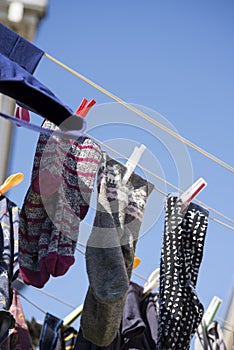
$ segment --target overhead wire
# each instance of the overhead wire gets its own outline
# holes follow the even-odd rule
[[[75,76],[82,80],[96,89],[109,97],[125,107],[135,113],[139,116],[162,130],[175,138],[208,158],[221,166],[226,169],[234,173],[234,167],[225,162],[207,151],[198,146],[194,143],[165,126],[152,118],[145,113],[136,108],[115,95],[99,85],[95,83],[86,77],[63,63],[47,53],[43,53],[45,57],[55,63]]]

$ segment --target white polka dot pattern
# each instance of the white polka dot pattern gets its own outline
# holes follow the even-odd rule
[[[181,201],[176,197],[172,196],[168,196],[167,202],[163,242],[161,254],[160,271],[159,312],[159,322],[157,350],[185,350],[189,348],[190,341],[196,330],[203,316],[204,309],[198,298],[195,290],[200,266],[202,260],[204,244],[208,221],[208,211],[193,203],[183,212],[181,210]]]

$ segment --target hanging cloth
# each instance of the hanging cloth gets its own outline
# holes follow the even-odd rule
[[[205,239],[208,221],[208,211],[192,202],[183,213],[181,209],[182,201],[175,196],[168,196],[167,201],[164,231],[163,244],[161,253],[160,272],[159,305],[159,325],[157,350],[164,350],[168,349],[173,350],[185,350],[189,348],[191,339],[201,321],[203,315],[204,309],[198,298],[195,290],[200,266],[202,259]]]
[[[98,193],[96,214],[92,230],[87,243],[86,254],[86,263],[90,286],[87,293],[81,318],[81,326],[85,338],[100,346],[107,346],[112,342],[116,335],[120,325],[123,310],[130,281],[133,266],[135,250],[147,200],[149,195],[153,189],[153,185],[133,172],[126,186],[122,184],[122,179],[126,169],[122,164],[111,158],[104,151],[102,163],[99,169],[98,178]]]
[[[88,211],[95,178],[101,158],[101,151],[99,145],[87,137],[80,137],[76,140],[65,139],[41,134],[38,141],[34,161],[31,184],[26,194],[20,216],[19,243],[19,260],[21,277],[25,283],[39,288],[43,287],[51,275],[55,277],[64,275],[73,263],[79,229],[80,221],[84,219]],[[55,130],[60,130],[56,125],[47,120],[43,125],[46,129]]]
[[[135,349],[146,350],[152,350],[156,349],[157,335],[157,316],[156,303],[155,299],[156,295],[152,293],[145,295],[143,293],[143,287],[131,281],[128,291],[123,311],[122,321],[116,337],[111,344],[105,347],[99,346],[90,342],[89,340],[85,339],[82,332],[82,328],[80,328],[74,350],[131,350]]]
[[[13,316],[9,311],[12,301],[12,295],[13,295],[11,283],[15,280],[18,274],[19,269],[18,264],[18,235],[19,217],[18,208],[15,203],[12,202],[7,198],[3,196],[0,196],[0,344],[7,338],[9,334],[9,330],[14,328],[15,321]]]
[[[54,94],[54,93],[33,76],[33,74],[44,53],[43,51],[14,32],[2,24],[0,24],[0,92],[15,99],[19,105],[36,113],[58,125],[59,125],[67,118],[73,114],[72,109],[61,102]]]
[[[31,339],[27,325],[25,319],[20,299],[18,292],[14,289],[13,292],[13,297],[12,304],[9,311],[11,312],[15,319],[15,327],[13,331],[1,347],[1,350],[33,350],[32,342]]]
[[[55,350],[59,349],[60,345],[61,334],[61,330],[63,322],[62,320],[49,313],[47,313],[45,317],[41,334],[40,338],[40,342],[39,349],[42,350]]]
[[[226,350],[226,346],[224,342],[222,329],[221,328],[218,322],[214,321],[208,326],[207,330],[205,325],[201,323],[198,328],[196,334],[196,336],[194,346],[194,350]]]

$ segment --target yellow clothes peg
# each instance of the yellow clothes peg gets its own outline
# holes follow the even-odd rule
[[[13,187],[17,185],[23,181],[24,177],[23,173],[17,173],[9,176],[0,187],[0,195],[3,195],[9,190]]]
[[[83,304],[79,306],[63,319],[63,324],[64,326],[68,326],[78,318],[81,314],[83,310]]]
[[[134,256],[134,258],[133,269],[134,269],[139,266],[140,262],[141,264],[141,259],[136,256]]]

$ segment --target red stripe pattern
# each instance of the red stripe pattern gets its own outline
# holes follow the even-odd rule
[[[34,159],[31,184],[26,195],[20,216],[19,243],[19,259],[21,276],[25,283],[42,288],[52,274],[54,277],[64,275],[74,262],[74,256],[78,235],[80,222],[86,216],[88,209],[96,175],[98,170],[102,155],[99,145],[87,137],[80,137],[76,140],[63,139],[53,135],[49,136],[41,134],[38,141]],[[49,121],[45,121],[42,127],[52,130],[60,130],[56,125]]]

